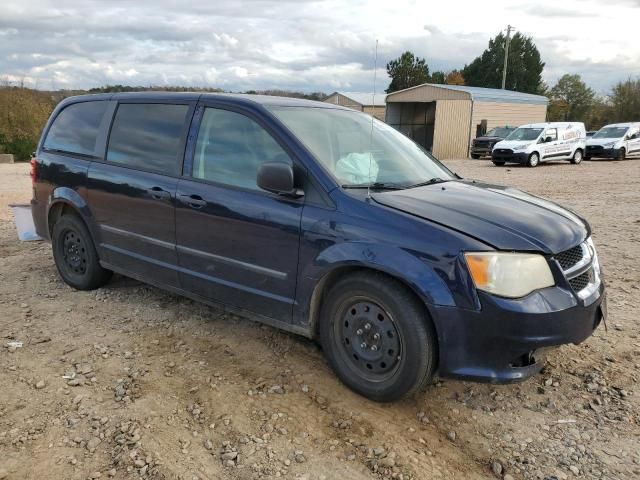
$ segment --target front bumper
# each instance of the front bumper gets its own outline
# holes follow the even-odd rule
[[[500,298],[478,291],[482,308],[479,312],[452,307],[436,306],[433,311],[440,344],[439,367],[439,376],[494,383],[508,383],[523,380],[539,372],[544,365],[544,354],[549,348],[571,343],[577,344],[589,337],[606,316],[606,299],[604,283],[601,282],[598,289],[586,302],[578,298],[572,291],[559,286],[542,289],[521,299],[510,299]]]
[[[585,156],[592,158],[609,158],[616,159],[619,153],[619,149],[613,148],[595,148],[591,146],[587,146]]]
[[[471,155],[487,156],[491,156],[491,147],[477,147],[473,146],[471,149]]]
[[[499,153],[494,151],[491,155],[493,161],[497,161],[501,162],[510,163],[526,164],[528,160],[529,154],[525,152],[518,153],[512,152],[514,153]]]

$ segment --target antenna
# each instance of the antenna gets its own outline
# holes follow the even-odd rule
[[[375,104],[376,79],[377,67],[378,41],[376,38],[375,52],[374,61],[373,84],[372,103],[372,110],[370,136],[369,153],[370,157],[369,166],[368,178],[367,191],[367,198],[371,198],[370,194],[371,176],[371,170],[373,158],[372,147],[373,149],[373,134],[374,124]]]

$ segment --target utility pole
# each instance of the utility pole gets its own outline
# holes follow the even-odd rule
[[[508,56],[511,37],[510,39],[511,30],[515,28],[508,24],[505,45],[505,50],[504,61],[502,81],[502,89],[505,89],[506,83],[507,68],[508,62]]]

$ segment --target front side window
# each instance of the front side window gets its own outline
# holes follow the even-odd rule
[[[189,109],[187,105],[151,104],[120,104],[117,110],[110,135],[107,156],[107,161],[139,169],[150,170],[169,175],[177,175],[180,171],[183,152],[181,148],[181,140],[186,126],[187,114]]]
[[[390,126],[367,115],[355,111],[327,108],[293,107],[271,107],[270,109],[298,138],[308,149],[322,166],[344,187],[374,184],[391,184],[399,189],[435,179],[448,180],[453,179],[453,174],[414,142]]]
[[[192,172],[192,177],[219,183],[252,189],[260,190],[256,183],[258,170],[262,163],[278,161],[292,164],[291,159],[274,138],[257,123],[244,115],[230,111],[212,108],[207,108],[203,115],[197,139]]]
[[[553,128],[547,130],[544,137],[546,142],[547,141],[555,141],[558,139],[557,134],[557,129]]]
[[[96,150],[96,140],[108,105],[108,101],[92,101],[90,102],[75,103],[66,107],[58,114],[48,132],[43,147],[48,150],[54,150],[62,152],[90,156],[101,156]]]

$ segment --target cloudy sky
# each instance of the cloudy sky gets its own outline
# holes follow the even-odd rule
[[[426,59],[432,71],[460,68],[485,50],[489,39],[510,23],[523,33],[533,37],[546,64],[544,79],[551,84],[564,73],[579,73],[599,94],[606,94],[617,81],[640,75],[640,0],[576,0],[500,1],[352,0],[324,1],[302,0],[135,0],[0,0],[0,80],[21,81],[41,89],[86,88],[108,84],[210,86],[234,91],[272,88],[330,92],[336,90],[370,91],[373,77],[375,40],[379,39],[377,92],[389,85],[384,65],[407,49]]]

